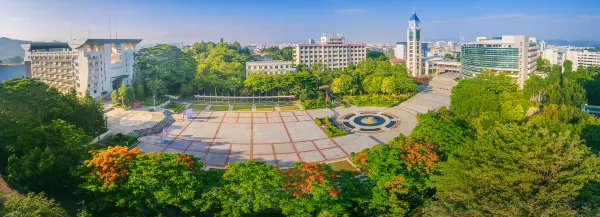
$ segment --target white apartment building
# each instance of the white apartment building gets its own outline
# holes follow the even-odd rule
[[[555,64],[562,65],[563,61],[567,59],[567,48],[558,47],[554,47],[552,48],[547,48],[543,50],[542,54],[542,58],[545,59],[549,60],[550,64],[554,65]]]
[[[395,44],[394,53],[395,58],[400,59],[406,60],[406,42],[399,42]]]
[[[104,93],[109,93],[114,89],[119,88],[122,82],[130,86],[133,75],[134,53],[136,50],[136,45],[142,41],[141,39],[74,39],[66,43],[44,43],[34,42],[30,44],[20,45],[25,51],[24,63],[32,73],[32,77],[36,78],[50,86],[56,88],[62,92],[67,92],[73,87],[79,95],[84,95],[86,90],[95,98]]]
[[[421,41],[421,29],[419,25],[420,21],[414,10],[413,13],[408,22],[409,26],[407,30],[407,54],[406,63],[407,71],[414,77],[422,76],[428,73],[427,71],[424,71],[422,65],[423,49]]]
[[[274,74],[284,74],[290,72],[295,72],[296,70],[292,65],[292,61],[274,60],[267,61],[252,61],[246,62],[246,78],[249,74],[256,73],[263,73],[271,75]]]
[[[536,71],[537,65],[537,59],[539,55],[538,46],[536,38],[520,35],[515,36],[487,37],[477,37],[475,42],[464,43],[462,47],[461,57],[462,69],[461,73],[467,76],[471,76],[476,75],[484,71],[489,71],[495,73],[506,73],[510,76],[518,80],[519,85],[522,87],[528,74]]]
[[[312,64],[320,62],[332,69],[339,69],[344,68],[351,64],[356,64],[365,59],[367,54],[366,49],[366,44],[348,44],[344,43],[344,37],[339,35],[337,36],[330,36],[324,35],[321,39],[321,44],[300,44],[296,45],[294,62],[295,61],[296,66],[298,64],[304,64],[310,68]]]
[[[572,70],[575,71],[580,66],[584,67],[593,66],[600,66],[600,52],[590,52],[586,50],[568,50],[566,55],[568,60],[572,61]]]

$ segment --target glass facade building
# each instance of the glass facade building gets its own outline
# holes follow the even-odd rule
[[[470,76],[475,75],[487,70],[490,71],[519,71],[519,48],[502,47],[491,45],[474,44],[476,45],[464,45],[461,49],[461,61],[463,64],[463,74]]]

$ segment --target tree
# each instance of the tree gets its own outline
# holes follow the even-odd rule
[[[182,212],[187,213],[199,210],[204,206],[201,198],[205,188],[202,169],[203,165],[196,156],[178,153],[143,153],[138,149],[129,150],[122,146],[114,146],[104,150],[91,152],[95,155],[91,160],[86,161],[82,167],[82,176],[85,180],[81,187],[92,192],[102,193],[108,195],[101,200],[108,200],[120,207],[128,208],[132,212],[149,211],[148,215],[159,213],[171,212],[178,213]]]
[[[44,125],[32,130],[32,141],[38,141],[39,143],[18,147],[15,151],[22,154],[12,154],[8,160],[7,174],[9,179],[20,184],[26,189],[34,191],[44,191],[53,192],[62,190],[67,186],[74,187],[75,181],[71,175],[75,167],[84,159],[87,144],[92,140],[82,130],[61,120],[57,120],[49,125]]]
[[[533,101],[539,104],[540,103],[542,102],[545,90],[547,88],[547,84],[545,79],[533,73],[529,75],[529,77],[525,82],[523,92],[527,100]]]
[[[444,55],[444,59],[450,59],[450,60],[454,59],[454,56],[453,55],[449,53],[445,53]]]
[[[571,60],[565,60],[563,63],[564,72],[572,72],[573,70],[573,64]]]
[[[281,190],[283,186],[283,180],[277,167],[261,162],[251,160],[246,162],[239,162],[227,165],[228,170],[225,173],[222,178],[223,185],[222,188],[215,190],[213,194],[217,199],[222,210],[221,215],[226,216],[246,216],[250,214],[257,213],[267,209],[276,209],[284,196]]]
[[[191,53],[187,53],[174,46],[165,44],[163,44],[141,49],[136,55],[136,59],[134,67],[137,69],[136,76],[136,85],[139,81],[144,91],[152,88],[148,86],[151,81],[159,80],[162,82],[160,89],[153,89],[153,94],[180,94],[183,86],[194,81],[197,70],[198,63]],[[136,87],[136,92],[141,91]]]
[[[416,213],[411,208],[419,207],[424,203],[426,198],[431,196],[426,193],[430,190],[428,186],[429,177],[434,171],[439,158],[431,144],[422,142],[421,140],[409,137],[400,136],[395,138],[386,145],[377,145],[370,149],[365,149],[358,153],[352,153],[351,158],[353,162],[366,172],[366,176],[372,180],[373,185],[371,189],[372,195],[363,205],[366,216],[405,216],[410,213]]]
[[[345,74],[333,80],[331,87],[332,92],[339,94],[345,95],[346,94],[353,94],[357,91],[353,84],[353,80],[351,76]]]
[[[0,196],[0,216],[11,217],[53,217],[66,216],[67,212],[56,202],[52,199],[47,199],[44,193],[34,194],[36,193],[30,193],[26,195],[11,194],[7,196],[5,200]]]
[[[280,203],[280,207],[284,215],[289,216],[314,216],[319,213],[328,212],[339,215],[346,214],[349,208],[355,204],[351,199],[358,199],[363,191],[361,187],[361,181],[350,174],[345,172],[337,173],[327,164],[315,163],[306,163],[296,162],[290,166],[290,168],[282,173],[283,183],[283,189],[288,195]]]
[[[504,75],[482,74],[471,79],[461,80],[458,85],[452,89],[451,102],[451,109],[457,118],[466,120],[476,131],[481,132],[497,122],[503,123],[504,122],[522,120],[528,107],[527,100],[524,99],[522,92],[518,91],[518,86],[512,78]]]
[[[430,141],[436,148],[444,160],[449,155],[454,154],[457,148],[467,141],[467,129],[457,124],[453,114],[443,106],[436,111],[431,110],[427,113],[423,114],[418,114],[417,117],[419,121],[413,130],[411,134],[412,137],[420,138],[426,141]]]
[[[386,55],[383,53],[379,51],[368,50],[367,53],[367,58],[379,60],[382,60],[386,61],[388,59]]]
[[[547,92],[547,104],[562,104],[575,106],[579,106],[587,102],[585,89],[578,83],[573,81],[569,81],[568,79],[563,79],[563,82],[555,83],[549,86]]]
[[[544,58],[543,60],[542,56],[538,56],[538,58],[536,60],[537,65],[535,66],[537,66],[537,70],[540,71],[544,70],[543,69],[544,63]]]
[[[424,212],[429,216],[572,216],[576,212],[569,206],[585,183],[598,178],[597,171],[600,167],[600,160],[597,155],[592,154],[579,140],[578,136],[565,131],[558,134],[548,132],[548,130],[514,124],[497,125],[477,139],[459,148],[460,156],[452,157],[446,162],[440,163],[439,174],[432,177],[433,185],[437,190],[436,199]]]
[[[367,93],[372,94],[376,94],[380,93],[382,89],[382,85],[383,77],[379,76],[370,76],[363,80],[362,83],[363,88]]]
[[[118,91],[118,89],[112,91],[110,96],[111,100],[116,105],[120,105],[121,103]]]

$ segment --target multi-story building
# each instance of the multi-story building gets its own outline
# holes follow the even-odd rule
[[[263,73],[271,75],[272,74],[284,74],[290,72],[295,72],[296,70],[292,65],[292,61],[274,60],[270,60],[268,61],[252,61],[246,62],[246,76],[253,73]]]
[[[406,51],[407,43],[405,42],[398,42],[395,44],[394,53],[395,58],[405,60],[406,58]]]
[[[312,39],[312,38],[308,40],[308,44],[316,44],[316,43],[315,39]]]
[[[321,44],[300,44],[296,45],[294,63],[297,64],[304,64],[309,68],[314,64],[319,62],[332,69],[339,69],[344,68],[351,64],[356,64],[365,59],[367,54],[366,49],[366,44],[350,44],[344,43],[344,37],[340,35],[336,36],[330,36],[324,35],[321,39]]]
[[[416,77],[424,75],[424,71],[422,67],[422,60],[423,54],[422,50],[421,35],[420,21],[414,10],[413,13],[408,22],[409,26],[407,30],[407,54],[406,63],[407,71],[414,77]]]
[[[423,59],[424,63],[425,71],[429,74],[452,73],[460,73],[461,69],[461,63],[453,60],[446,60],[443,58],[437,57],[435,58],[425,58]]]
[[[555,64],[562,65],[563,61],[567,59],[567,48],[558,47],[554,47],[552,48],[548,48],[543,50],[542,54],[542,58],[545,59],[549,60],[550,64],[554,65]]]
[[[568,50],[566,55],[568,60],[572,61],[572,70],[575,71],[580,66],[584,67],[593,66],[600,66],[600,52],[592,52],[585,50]]]
[[[537,42],[535,38],[522,35],[516,36],[506,36],[490,38],[491,37],[477,37],[475,42],[464,43],[462,47],[461,56],[462,69],[461,73],[467,76],[473,76],[485,71],[489,71],[495,73],[505,73],[512,77],[518,79],[518,83],[522,86],[529,73],[535,72],[537,65],[536,61],[539,54]]]
[[[87,91],[95,98],[99,96],[103,93],[108,93],[115,89],[119,88],[122,82],[130,86],[133,76],[134,52],[138,43],[142,41],[141,39],[74,39],[67,43],[35,43],[21,45],[25,52],[25,63],[27,70],[32,72],[32,77],[36,78],[50,86],[58,89],[64,93],[74,88],[79,95],[83,95]]]

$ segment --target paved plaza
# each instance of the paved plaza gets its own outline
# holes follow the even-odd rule
[[[450,89],[455,85],[452,74],[444,74],[433,78],[422,92],[397,106],[391,108],[373,107],[355,107],[335,109],[320,109],[304,111],[262,112],[217,112],[195,111],[193,120],[176,121],[169,127],[166,139],[163,144],[160,135],[153,135],[139,138],[139,143],[137,147],[147,152],[155,151],[160,152],[182,152],[195,155],[201,158],[207,166],[221,168],[230,163],[252,159],[261,160],[285,168],[295,161],[314,162],[323,162],[334,161],[348,158],[351,152],[357,152],[365,148],[369,148],[381,143],[385,143],[400,134],[409,135],[417,123],[416,115],[444,106],[449,106]],[[342,117],[352,113],[369,112],[392,114],[398,121],[397,125],[388,130],[375,133],[367,133],[353,132],[349,135],[333,138],[329,138],[319,126],[315,124],[314,117]]]

